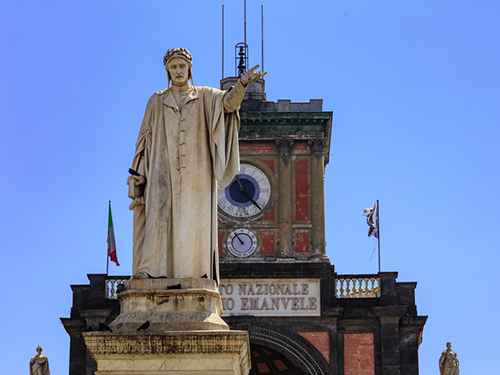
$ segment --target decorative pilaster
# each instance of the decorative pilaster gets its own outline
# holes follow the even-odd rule
[[[277,252],[277,256],[286,256],[292,254],[292,206],[293,202],[292,185],[291,150],[292,150],[294,141],[291,139],[286,139],[284,138],[275,140],[276,147],[279,152],[278,171],[279,169],[280,178],[278,200],[278,216],[279,228]]]
[[[379,317],[381,325],[382,361],[383,373],[389,375],[400,375],[399,341],[399,317],[395,316],[383,316]]]
[[[314,208],[311,215],[312,227],[312,255],[326,255],[325,228],[325,217],[324,184],[324,157],[327,147],[327,139],[321,138],[308,140],[308,144],[311,150],[312,155],[311,160],[311,175],[313,176],[311,180],[311,203]]]
[[[404,315],[406,310],[405,306],[388,306],[386,307],[374,307],[372,311],[378,316],[380,321],[382,364],[383,375],[400,375],[400,335],[399,328],[401,319]]]

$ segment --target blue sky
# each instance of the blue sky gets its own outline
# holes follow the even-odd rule
[[[251,65],[260,63],[260,5],[264,3],[266,88],[268,100],[289,99],[295,102],[324,99],[324,110],[334,112],[330,163],[326,169],[327,254],[339,274],[377,273],[374,238],[368,238],[363,209],[380,200],[382,255],[382,271],[399,271],[398,281],[418,281],[416,296],[419,315],[429,315],[419,352],[420,374],[438,373],[438,359],[448,340],[459,355],[462,373],[492,374],[498,370],[495,358],[484,354],[484,348],[495,346],[500,329],[494,314],[500,307],[495,289],[499,284],[499,234],[500,86],[499,19],[500,5],[494,1],[452,1],[340,0],[336,1],[248,0],[247,31]],[[126,275],[131,273],[132,219],[125,184],[146,102],[151,94],[167,86],[161,59],[168,48],[186,46],[194,56],[194,84],[218,87],[221,74],[221,1],[4,1],[0,5],[0,146],[3,151],[0,214],[2,305],[0,355],[5,374],[25,373],[37,345],[43,345],[53,374],[68,373],[69,338],[58,318],[69,317],[72,296],[69,284],[87,284],[87,273],[105,273],[108,200],[112,202],[120,268],[110,264],[110,274]],[[243,1],[226,1],[226,75],[233,75],[233,46],[243,39]]]

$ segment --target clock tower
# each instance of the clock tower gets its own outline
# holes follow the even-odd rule
[[[332,120],[332,112],[322,111],[322,100],[311,100],[307,103],[293,103],[289,100],[280,100],[276,103],[267,101],[264,89],[265,81],[261,79],[250,86],[240,110],[241,124],[239,135],[241,171],[228,186],[218,192],[219,227],[218,238],[221,263],[242,262],[270,262],[290,260],[315,261],[325,260],[324,170],[328,161]],[[221,81],[221,88],[226,90],[236,83],[236,78],[230,77]]]

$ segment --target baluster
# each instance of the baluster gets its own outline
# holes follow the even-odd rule
[[[338,280],[340,280],[340,288],[341,286],[340,290],[341,294],[340,293],[340,298],[344,298],[344,293],[345,289],[344,288],[344,280],[343,278]]]
[[[105,283],[105,294],[106,298],[109,298],[109,285],[108,287],[109,280],[106,280]]]
[[[367,296],[370,298],[374,296],[374,278],[371,278],[367,279]]]
[[[356,284],[359,280],[357,278],[353,278],[355,279],[352,279],[353,283],[353,287],[351,296],[353,297],[351,298],[358,298],[357,290],[356,285]]]
[[[350,286],[351,282],[351,279],[346,279],[346,298],[352,298]]]
[[[109,298],[112,299],[116,299],[115,292],[115,284],[116,280],[112,280],[114,279],[110,280],[111,283],[110,296]]]

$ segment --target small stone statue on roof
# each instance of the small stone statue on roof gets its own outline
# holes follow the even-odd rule
[[[447,342],[447,350],[443,351],[441,356],[439,360],[439,365],[440,375],[459,375],[459,362],[456,353],[450,348],[452,347],[451,342]]]
[[[47,356],[46,356],[42,354],[43,348],[39,345],[36,349],[36,350],[38,354],[31,358],[30,363],[30,375],[50,375],[50,373],[48,361]]]

